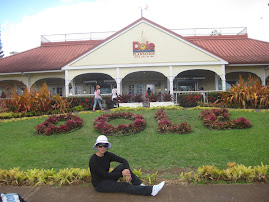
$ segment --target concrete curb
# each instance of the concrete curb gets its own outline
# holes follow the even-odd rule
[[[157,196],[140,196],[121,193],[99,193],[91,186],[53,186],[49,187],[43,186],[36,187],[6,186],[0,186],[0,193],[19,193],[22,197],[22,198],[28,202],[43,202],[47,201],[54,202],[71,202],[77,201],[81,202],[92,201],[155,201],[216,201],[249,201],[262,202],[269,201],[269,184],[250,184],[236,185],[219,184],[215,185],[191,185],[187,186],[181,185],[165,185],[164,187]]]

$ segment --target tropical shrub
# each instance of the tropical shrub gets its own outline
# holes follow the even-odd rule
[[[83,111],[85,108],[83,106],[79,105],[74,107],[73,106],[72,111]]]
[[[157,93],[150,93],[146,98],[148,102],[155,102],[160,101],[161,97],[161,94]]]
[[[173,124],[169,119],[166,113],[162,110],[158,110],[155,114],[154,116],[156,119],[158,123],[158,132],[166,134],[170,132],[175,133],[181,134],[185,134],[191,132],[191,125],[186,122],[184,122],[180,124]]]
[[[102,96],[103,100],[105,100],[106,106],[109,110],[110,109],[114,107],[113,104],[112,97],[108,95],[109,96]]]
[[[94,100],[94,96],[88,96],[86,97],[70,97],[66,98],[67,100],[71,102],[71,103],[70,107],[73,108],[77,106],[82,106],[84,110],[92,110],[93,108]],[[102,97],[106,104],[109,109],[113,108],[113,104],[111,98],[111,96],[102,96]],[[96,107],[98,110],[99,106],[99,105],[97,105]]]
[[[268,182],[268,177],[269,165],[265,165],[262,163],[259,165],[253,167],[251,166],[247,167],[243,165],[237,164],[234,162],[228,162],[227,164],[227,168],[222,170],[218,169],[214,165],[210,165],[199,167],[196,172],[188,172],[184,173],[182,172],[180,176],[180,181],[195,182],[215,183],[220,181],[224,181],[228,183],[235,182],[260,182],[258,183],[264,182]]]
[[[244,129],[252,127],[252,123],[243,117],[232,121],[230,119],[230,114],[228,110],[229,109],[210,109],[212,110],[207,109],[202,111],[201,111],[199,115],[197,116],[201,119],[203,119],[203,125],[211,129],[219,129],[217,130],[226,129]]]
[[[21,168],[13,168],[9,170],[4,170],[0,169],[0,184],[5,185],[14,185],[23,186],[21,185],[27,186],[32,185],[30,186],[47,185],[68,185],[89,184],[91,181],[91,176],[90,169],[70,168],[60,169],[58,172],[53,169],[29,169],[25,171],[21,170],[19,169]]]
[[[202,100],[203,95],[198,93],[194,93],[190,94],[179,94],[177,100],[178,98],[178,104],[183,107],[193,107],[197,106],[197,102]]]
[[[112,114],[105,113],[95,119],[94,124],[94,129],[101,133],[101,134],[108,135],[113,135],[117,136],[128,135],[138,133],[144,130],[146,126],[146,121],[145,121],[143,116],[138,114],[134,114],[130,112],[120,112],[116,113],[110,113]],[[118,118],[122,118],[127,119],[134,120],[133,123],[127,124],[129,125],[124,124],[120,124],[117,126],[112,125],[108,123],[111,120],[116,119]]]
[[[173,96],[169,93],[163,93],[162,96],[162,100],[165,102],[172,102],[173,100]]]
[[[2,92],[0,98],[6,98],[6,93],[4,92]]]
[[[79,116],[71,115],[73,114],[69,113],[65,115],[51,116],[43,122],[43,123],[36,126],[35,127],[35,132],[40,135],[51,135],[57,133],[66,133],[71,131],[82,127],[83,121]],[[65,123],[58,126],[54,125],[61,121],[65,121]]]
[[[238,84],[235,86],[234,84],[228,91],[228,93],[224,93],[219,101],[220,102],[227,105],[228,107],[237,108],[269,108],[269,87],[265,85],[261,85],[260,81],[258,80],[254,80],[250,75],[247,82],[246,83],[240,74],[240,78]]]
[[[92,96],[88,97],[68,97],[67,100],[70,101],[71,101],[71,103],[70,107],[73,108],[78,106],[82,106],[84,108],[82,109],[88,110],[92,109],[92,108],[94,101],[94,97]]]
[[[223,93],[224,92],[210,92],[207,94],[208,100],[209,103],[213,103],[217,101],[219,99],[220,99]]]
[[[143,96],[142,94],[136,94],[134,95],[133,95],[131,99],[132,99],[133,102],[143,102],[144,101]]]
[[[117,98],[118,102],[121,103],[127,103],[131,101],[131,94],[125,94],[123,93],[117,96]]]
[[[62,113],[68,112],[70,109],[70,102],[68,102],[65,98],[58,96],[60,95],[52,96],[51,96],[46,84],[44,83],[41,88],[37,91],[33,88],[29,93],[28,88],[24,89],[22,96],[21,94],[20,96],[15,88],[10,92],[10,98],[8,99],[5,98],[1,100],[1,108],[5,111],[7,112],[22,113],[23,115],[29,112],[33,113],[35,115],[46,114],[50,114],[54,110],[58,111]]]

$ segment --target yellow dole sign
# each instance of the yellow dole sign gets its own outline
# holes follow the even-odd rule
[[[153,43],[149,43],[147,40],[146,43],[140,43],[136,41],[134,41],[133,44],[133,56],[137,58],[146,57],[154,57],[155,53],[155,44]]]

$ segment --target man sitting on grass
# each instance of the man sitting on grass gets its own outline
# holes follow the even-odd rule
[[[127,160],[107,151],[107,150],[111,148],[112,144],[108,142],[107,136],[100,135],[97,139],[93,147],[97,152],[91,156],[89,163],[91,173],[92,183],[96,191],[109,193],[116,192],[122,192],[139,195],[149,195],[156,196],[163,187],[165,183],[165,181],[153,186],[145,186],[139,178],[131,171]],[[122,163],[116,167],[112,172],[109,172],[110,164],[113,160],[120,163]],[[126,178],[126,182],[117,182],[118,179],[123,176]]]

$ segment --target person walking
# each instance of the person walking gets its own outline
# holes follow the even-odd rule
[[[98,103],[99,106],[101,110],[103,110],[101,102],[102,102],[102,99],[100,89],[100,85],[96,85],[96,89],[94,93],[94,100],[93,111],[95,111],[97,103]]]
[[[117,95],[118,97],[117,92],[117,87],[118,86],[114,85],[112,91],[112,96],[113,108],[115,108],[115,106],[117,103]]]
[[[132,194],[150,196],[148,195],[156,196],[163,187],[165,183],[165,181],[153,186],[145,186],[142,182],[130,169],[129,164],[127,160],[108,151],[113,145],[108,141],[107,136],[101,135],[96,139],[96,142],[92,148],[97,151],[91,157],[89,161],[89,165],[91,174],[92,183],[96,191],[101,192],[107,193],[122,192]],[[109,172],[110,166],[110,162],[114,161],[121,163],[111,172]],[[120,182],[116,181],[121,177],[125,177],[126,182]]]

